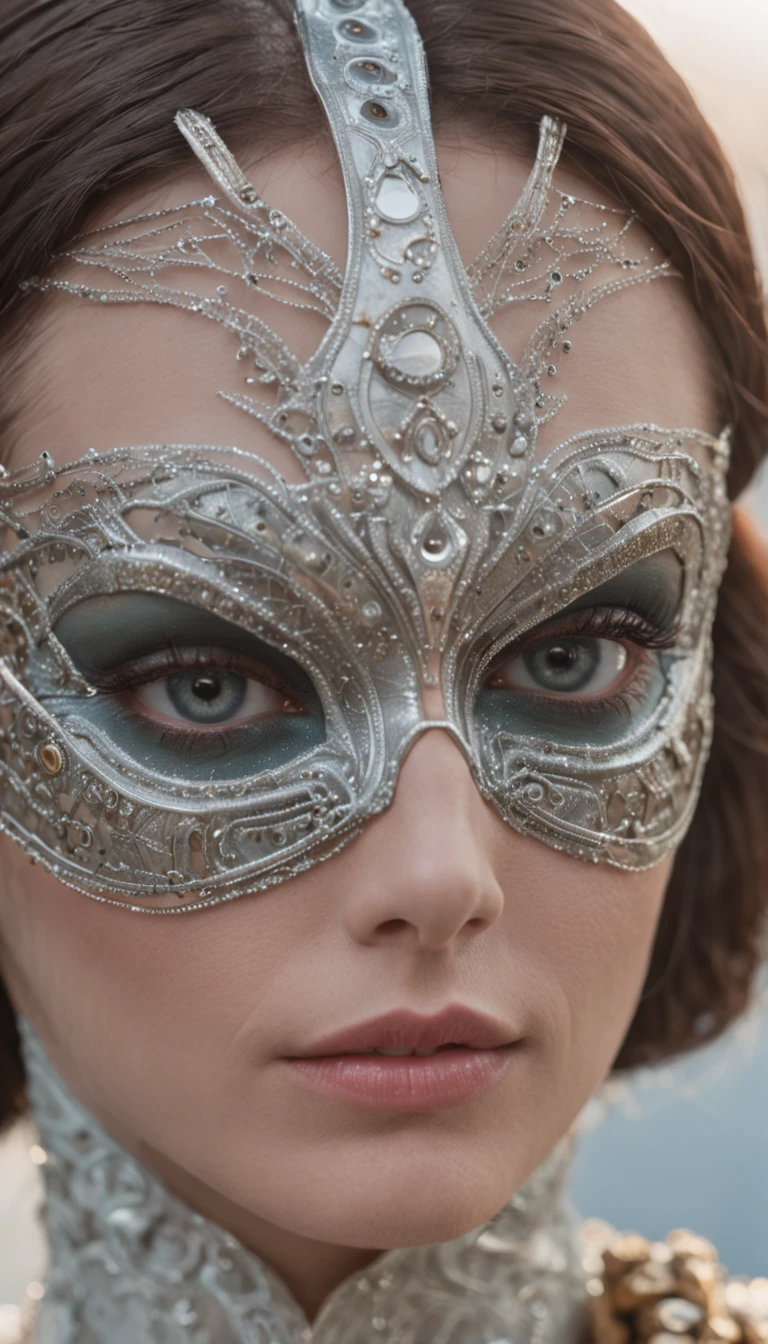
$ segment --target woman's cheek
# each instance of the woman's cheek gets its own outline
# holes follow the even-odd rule
[[[516,846],[512,840],[501,878],[506,895],[504,920],[508,943],[545,989],[537,1005],[544,1016],[551,1011],[552,1017],[547,1029],[551,1047],[550,1063],[560,1075],[560,1088],[587,1097],[609,1070],[633,1018],[643,988],[674,856],[646,871],[628,872],[604,865],[587,864],[535,843],[527,845],[524,877],[515,861]]]

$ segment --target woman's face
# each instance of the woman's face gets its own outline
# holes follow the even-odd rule
[[[483,1222],[501,1207],[559,1139],[612,1064],[641,992],[671,860],[642,873],[584,863],[512,830],[478,791],[463,755],[444,729],[422,732],[402,762],[393,803],[333,858],[271,889],[179,918],[150,918],[84,898],[29,862],[10,840],[2,838],[4,880],[0,903],[4,972],[18,1007],[35,1025],[61,1074],[92,1112],[204,1212],[258,1242],[258,1226],[346,1247],[383,1248],[447,1240]],[[297,480],[288,452],[214,393],[236,378],[231,347],[218,329],[173,309],[107,307],[54,297],[30,351],[17,460],[31,462],[46,448],[62,463],[88,449],[152,443],[241,443]],[[568,399],[549,444],[586,429],[646,421],[718,432],[706,350],[678,280],[627,290],[601,306],[579,334],[569,365]],[[344,1095],[320,1087],[290,1060],[314,1053],[322,1040],[393,1012],[429,1017],[465,1008],[492,1020],[497,1040],[511,1043],[489,1086],[431,1105]],[[443,187],[459,250],[468,263],[502,221],[527,177],[529,164],[457,130],[438,144]],[[258,188],[344,266],[345,198],[332,152],[317,146],[250,165]],[[201,173],[115,205],[106,220],[193,199],[210,189]],[[153,721],[184,713],[178,680],[134,695],[133,710]],[[288,310],[273,321],[300,356],[307,357],[322,332],[313,317]],[[496,333],[514,359],[532,323],[515,309],[495,321]],[[601,651],[615,681],[639,654],[626,638]],[[424,717],[444,718],[440,690],[423,688]],[[601,200],[598,191],[559,171],[560,187]],[[381,1065],[411,1084],[421,1063]],[[275,690],[255,684],[249,692],[276,713]],[[518,675],[537,676],[531,657]],[[590,688],[561,694],[590,699]]]

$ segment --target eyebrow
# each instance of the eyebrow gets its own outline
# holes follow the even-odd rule
[[[674,551],[668,549],[638,561],[619,574],[583,595],[563,609],[563,614],[597,606],[616,606],[635,611],[651,623],[665,629],[673,627],[682,602],[684,586],[684,567]]]

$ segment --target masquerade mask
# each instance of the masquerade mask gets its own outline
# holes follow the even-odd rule
[[[391,801],[403,756],[419,734],[436,727],[448,731],[469,762],[479,789],[510,825],[572,855],[633,869],[654,865],[679,843],[692,814],[711,733],[709,630],[727,545],[726,438],[641,424],[578,434],[543,456],[536,440],[564,401],[544,388],[571,347],[574,323],[618,290],[670,274],[669,264],[633,254],[627,219],[552,188],[565,128],[544,118],[537,159],[523,197],[473,266],[464,269],[450,230],[437,176],[422,46],[400,0],[298,0],[298,24],[312,79],[329,117],[345,176],[350,240],[346,274],[258,195],[204,116],[183,111],[176,121],[221,194],[114,225],[78,240],[66,255],[73,278],[35,277],[29,288],[67,291],[101,303],[165,303],[214,321],[234,338],[248,389],[227,397],[292,450],[305,478],[293,485],[261,459],[239,448],[163,444],[88,454],[60,468],[50,457],[0,480],[4,645],[0,671],[2,827],[63,881],[97,898],[170,914],[264,888],[327,858]],[[230,289],[319,312],[330,322],[326,337],[305,365],[249,306],[233,303]],[[500,308],[538,302],[544,316],[514,364],[486,325]],[[440,682],[446,719],[425,720],[421,687]]]

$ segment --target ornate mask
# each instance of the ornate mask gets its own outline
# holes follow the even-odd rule
[[[264,888],[330,856],[391,801],[403,755],[419,734],[436,727],[449,732],[470,763],[478,788],[512,827],[577,857],[634,869],[656,864],[679,843],[693,811],[711,734],[710,629],[728,539],[727,438],[643,423],[579,434],[543,455],[536,442],[564,401],[544,388],[567,355],[579,320],[617,291],[671,274],[669,264],[632,252],[630,223],[620,212],[557,192],[552,181],[566,128],[544,117],[537,159],[522,197],[475,264],[464,269],[450,229],[438,179],[421,42],[401,0],[297,0],[298,24],[312,79],[327,112],[344,172],[350,227],[346,274],[258,195],[204,116],[182,111],[176,122],[216,184],[218,195],[132,219],[74,241],[65,278],[37,277],[28,286],[69,292],[100,303],[167,303],[219,324],[241,362],[247,391],[228,398],[293,451],[305,478],[296,485],[242,446],[156,445],[97,452],[61,467],[45,452],[35,468],[7,473],[0,483],[4,647],[0,670],[2,827],[62,881],[98,898],[157,913],[176,913]],[[623,650],[610,615],[618,583],[648,595],[671,580],[676,596],[666,614],[632,607],[645,658],[629,698],[580,699],[578,688],[616,679]],[[259,295],[321,313],[329,328],[315,354],[303,364],[254,310]],[[517,364],[503,351],[487,323],[510,303],[538,304],[542,316]],[[176,709],[163,723],[135,711],[139,685]],[[440,682],[445,720],[425,719],[421,687]],[[570,631],[554,628],[565,611]]]

